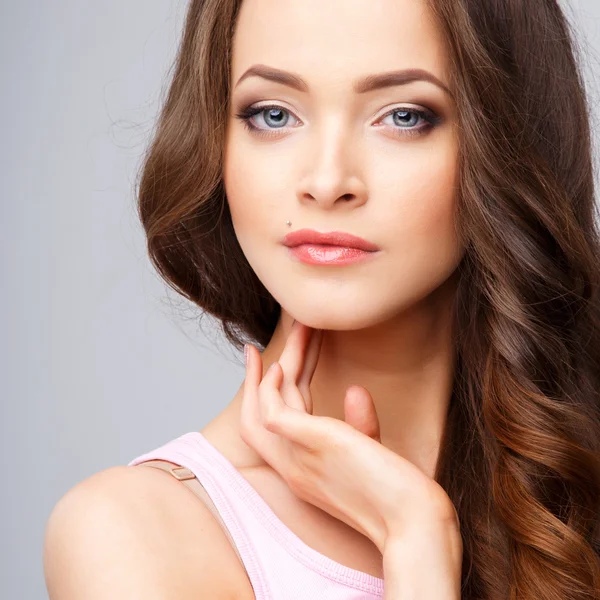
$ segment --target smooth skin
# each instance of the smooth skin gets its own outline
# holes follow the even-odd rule
[[[296,320],[281,357],[270,365],[264,376],[261,355],[253,345],[248,345],[247,364],[242,411],[241,435],[282,477],[297,496],[342,520],[371,539],[383,555],[388,538],[402,535],[417,519],[436,517],[458,528],[457,516],[451,501],[441,486],[413,464],[381,444],[379,423],[372,397],[362,386],[350,386],[344,400],[345,420],[313,415],[310,384],[318,361],[323,331],[308,328]]]
[[[425,69],[448,88],[448,49],[423,0],[243,0],[234,36],[223,176],[236,237],[252,269],[281,306],[281,318],[263,354],[251,347],[250,388],[262,386],[257,374],[281,359],[281,370],[268,375],[264,388],[276,389],[277,376],[282,379],[281,396],[290,402],[287,381],[293,372],[304,370],[297,359],[281,358],[304,352],[291,327],[294,319],[310,330],[324,330],[307,400],[306,387],[297,387],[308,405],[301,425],[324,436],[318,453],[291,452],[289,456],[319,458],[301,472],[314,475],[301,480],[291,465],[274,462],[259,427],[289,445],[294,425],[270,432],[259,421],[250,426],[242,417],[245,381],[227,408],[201,430],[208,440],[232,462],[285,524],[313,548],[347,566],[385,577],[387,600],[400,589],[403,599],[454,598],[459,551],[445,500],[431,484],[452,390],[454,366],[451,308],[456,281],[454,274],[463,254],[455,229],[458,140],[453,97],[442,88],[424,80],[359,92],[356,85],[370,75],[411,68]],[[251,587],[234,553],[212,516],[186,487],[163,472],[146,467],[114,467],[80,482],[59,501],[48,522],[44,551],[44,564],[51,600],[163,600],[195,598],[253,598]],[[364,237],[380,246],[380,253],[367,264],[338,267],[311,266],[293,261],[280,241],[287,232],[306,227],[321,231],[342,230]],[[304,91],[259,76],[241,77],[257,63],[298,75],[305,83]],[[377,468],[366,473],[373,489],[354,490],[346,480],[365,476],[364,450]],[[252,117],[253,131],[237,115],[249,107],[264,107],[276,105],[285,113],[260,112]],[[432,111],[440,120],[430,128],[414,109]],[[347,448],[350,439],[358,444],[344,463],[334,444]],[[413,492],[427,508],[442,503],[442,510],[415,512]],[[330,480],[332,464],[350,477]],[[400,493],[398,512],[388,510]],[[328,431],[316,428],[327,419]],[[285,126],[275,128],[275,115]]]
[[[462,556],[462,545],[457,514],[450,499],[441,486],[412,463],[381,445],[380,428],[372,397],[364,387],[354,386],[348,389],[344,402],[345,421],[312,414],[311,381],[318,361],[323,334],[296,321],[279,360],[272,363],[264,375],[261,355],[253,345],[247,345],[247,362],[242,410],[241,435],[282,477],[296,496],[326,511],[371,539],[383,556],[386,600],[393,600],[410,597],[449,600],[459,599]]]
[[[453,97],[437,84],[420,80],[360,92],[365,77],[407,69],[423,69],[437,78],[446,89],[450,82],[447,45],[424,0],[243,0],[232,46],[231,90],[223,175],[233,225],[243,253],[257,276],[281,306],[282,315],[263,354],[267,366],[281,355],[293,320],[326,332],[311,388],[315,415],[344,419],[343,402],[348,387],[357,384],[370,391],[379,415],[382,443],[433,476],[452,391],[454,368],[452,313],[456,269],[465,251],[457,237],[455,220],[459,146]],[[361,236],[381,247],[377,255],[363,264],[340,266],[314,266],[295,261],[281,242],[286,234],[304,227],[323,231],[340,230]],[[305,90],[259,76],[243,76],[258,64],[303,78]],[[433,127],[415,111],[430,110],[440,121]],[[237,116],[248,109],[262,109],[247,122]]]
[[[55,506],[46,528],[43,553],[43,562],[49,600],[197,600],[202,597],[220,600],[254,600],[255,596],[247,576],[225,534],[206,506],[184,485],[165,472],[151,467],[115,466],[92,475],[69,490]]]
[[[295,495],[317,506],[371,538],[383,556],[386,600],[432,597],[449,600],[459,597],[462,546],[456,512],[444,491],[414,465],[381,445],[378,419],[370,393],[359,385],[349,388],[345,401],[345,421],[311,415],[312,405],[310,385],[319,356],[323,333],[295,322],[281,357],[263,374],[261,354],[249,344],[240,429],[241,437],[278,471]],[[50,600],[125,600],[196,599],[199,593],[215,599],[253,600],[254,596],[250,583],[221,528],[207,508],[187,489],[162,470],[117,466],[93,475],[70,490],[56,506],[47,525],[43,559]]]

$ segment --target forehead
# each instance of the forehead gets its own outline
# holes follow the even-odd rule
[[[243,0],[238,17],[234,39],[231,76],[234,83],[249,66],[255,63],[264,63],[303,74],[310,84],[319,85],[326,82],[353,80],[360,75],[373,72],[407,68],[423,68],[431,71],[443,81],[447,82],[444,41],[425,0]]]

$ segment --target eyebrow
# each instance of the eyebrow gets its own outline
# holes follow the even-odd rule
[[[415,81],[427,81],[437,86],[452,98],[455,98],[449,88],[430,72],[423,69],[412,68],[368,75],[356,81],[353,87],[354,93],[361,94],[384,88],[408,84]],[[291,87],[302,92],[308,92],[309,88],[306,82],[297,74],[260,64],[255,64],[246,70],[236,83],[234,89],[245,79],[254,76],[259,77]]]

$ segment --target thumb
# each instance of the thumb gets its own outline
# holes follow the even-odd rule
[[[370,393],[362,386],[355,385],[347,388],[344,400],[344,415],[345,421],[357,430],[371,438],[381,443],[379,420],[378,419],[373,399]]]

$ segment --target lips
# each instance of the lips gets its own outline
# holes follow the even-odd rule
[[[359,249],[368,252],[374,252],[379,250],[378,246],[364,239],[348,233],[337,231],[323,233],[309,229],[302,229],[285,235],[282,244],[288,247],[294,247],[306,244],[310,244],[336,246]]]

